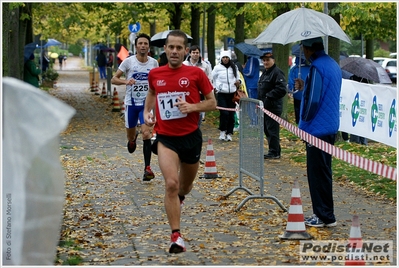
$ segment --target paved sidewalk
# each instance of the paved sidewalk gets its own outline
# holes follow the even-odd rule
[[[112,112],[111,98],[105,99],[90,93],[89,72],[80,70],[79,58],[68,58],[67,66],[61,71],[57,87],[49,93],[74,107],[77,111],[68,128],[61,135],[61,160],[66,173],[64,219],[62,229],[63,235],[79,244],[80,251],[63,249],[61,255],[80,255],[83,259],[83,265],[223,265],[254,266],[299,265],[299,241],[281,241],[278,236],[285,232],[288,213],[282,211],[274,202],[266,200],[250,200],[238,213],[233,210],[248,195],[243,191],[236,192],[226,199],[222,197],[238,184],[238,134],[231,143],[218,141],[218,130],[208,121],[202,127],[204,140],[202,158],[205,162],[208,138],[212,139],[218,173],[222,178],[211,180],[197,179],[192,193],[187,196],[182,212],[181,232],[186,242],[187,252],[175,255],[168,254],[170,232],[163,204],[164,183],[159,169],[156,154],[152,158],[152,165],[156,178],[149,182],[142,182],[143,168],[142,143],[140,134],[136,152],[132,154],[127,153],[124,123],[119,112]],[[372,240],[394,240],[394,247],[396,251],[396,205],[378,198],[364,194],[359,188],[341,182],[334,184],[334,194],[338,226],[334,228],[310,228],[306,229],[318,240],[344,240],[349,238],[352,215],[359,214],[363,239]],[[265,194],[275,195],[288,209],[294,178],[299,180],[304,215],[312,214],[305,169],[293,165],[283,154],[280,160],[265,161]],[[259,186],[254,180],[245,179],[246,186],[258,194]],[[117,87],[121,104],[124,96],[124,87]],[[205,166],[201,165],[199,175],[203,174]],[[289,144],[282,142],[283,150]],[[392,265],[396,265],[396,253]]]

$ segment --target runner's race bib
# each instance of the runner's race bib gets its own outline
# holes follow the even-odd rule
[[[135,84],[131,86],[132,98],[134,102],[135,106],[144,106],[146,96],[147,96],[149,88],[148,83],[148,81],[137,81],[137,79]]]
[[[177,106],[174,106],[174,104],[178,103],[178,99],[176,98],[180,97],[184,102],[185,100],[185,94],[183,93],[175,92],[173,93],[162,93],[157,95],[157,98],[159,110],[160,115],[162,120],[170,120],[187,117],[187,114],[185,114],[181,113]]]

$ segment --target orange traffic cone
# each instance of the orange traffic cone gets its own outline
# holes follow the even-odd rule
[[[221,177],[217,174],[217,171],[214,153],[213,146],[211,140],[212,139],[208,139],[207,151],[206,155],[206,159],[204,175],[200,176],[200,178],[210,179],[219,178]]]
[[[118,94],[116,90],[116,88],[114,88],[113,103],[113,107],[112,112],[119,112],[121,111],[121,107],[120,107]]]
[[[91,92],[95,92],[96,84],[95,86],[95,81],[93,78],[92,83],[90,89]]]
[[[103,98],[107,98],[107,94],[105,86],[105,81],[103,84],[101,95],[100,97]]]
[[[98,82],[97,81],[95,89],[95,93],[93,94],[97,95],[100,95]]]
[[[118,92],[116,89],[116,87],[114,87],[113,96],[111,103],[112,106],[114,103],[114,98],[115,100],[117,96],[119,101]]]
[[[359,217],[355,214],[352,219],[352,225],[350,231],[349,245],[348,256],[347,255],[348,260],[346,260],[345,265],[348,266],[352,266],[357,265],[355,266],[365,265],[364,254],[364,252],[362,252],[362,248],[363,244],[360,227]]]
[[[121,110],[121,115],[119,116],[123,117],[125,114],[125,105],[123,100]]]
[[[297,180],[294,181],[294,186],[292,190],[291,200],[289,210],[288,220],[286,230],[283,235],[279,236],[281,240],[282,239],[288,239],[297,240],[310,239],[313,237],[306,232],[306,226],[305,228],[304,218],[301,199],[300,193],[299,184]]]

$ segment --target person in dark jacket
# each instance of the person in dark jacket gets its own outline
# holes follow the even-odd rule
[[[41,62],[40,62],[42,66],[42,72],[46,72],[46,71],[49,67],[49,65],[50,61],[46,55],[46,53],[44,50],[42,53]]]
[[[337,62],[325,53],[322,37],[303,40],[301,42],[306,59],[312,64],[305,82],[298,77],[295,82],[295,89],[303,90],[303,94],[301,105],[299,128],[327,143],[333,145],[339,128],[339,113],[340,95],[342,80],[342,72]],[[306,144],[307,166],[307,174],[309,187],[312,203],[313,215],[305,218],[305,224],[314,227],[332,227],[337,225],[334,211],[332,173],[332,155],[324,151],[309,143]]]
[[[59,70],[62,70],[63,63],[64,59],[64,55],[60,54],[58,57],[59,65]]]
[[[25,63],[24,68],[24,81],[36,87],[39,87],[39,76],[37,75],[41,74],[41,71],[39,67],[38,69],[34,60],[34,54],[32,53],[28,61]]]
[[[96,59],[99,70],[100,75],[100,79],[106,79],[106,69],[107,61],[106,56],[102,50],[101,49]]]
[[[272,53],[267,52],[261,57],[265,69],[259,79],[257,92],[259,100],[262,100],[265,109],[278,116],[281,116],[283,108],[283,98],[286,94],[287,83],[283,71],[276,66],[274,57]],[[281,157],[280,136],[280,124],[266,114],[264,116],[264,130],[269,146],[268,153],[264,155],[264,159],[278,159]]]
[[[160,56],[158,60],[159,66],[162,66],[167,64],[168,62],[168,60],[165,52],[163,52]]]

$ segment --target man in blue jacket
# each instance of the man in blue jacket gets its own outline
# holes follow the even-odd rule
[[[295,83],[295,88],[303,91],[303,95],[300,114],[299,128],[308,133],[330,144],[334,144],[336,135],[339,127],[339,102],[342,79],[342,72],[337,62],[325,53],[322,37],[312,39],[302,40],[302,45],[305,57],[311,64],[309,74],[305,82],[298,78]],[[307,169],[308,181],[312,204],[314,214],[310,217],[305,218],[305,224],[309,226],[318,227],[332,227],[337,225],[334,213],[333,195],[332,188],[332,156],[329,154],[317,148],[311,144],[306,143],[307,161]]]

